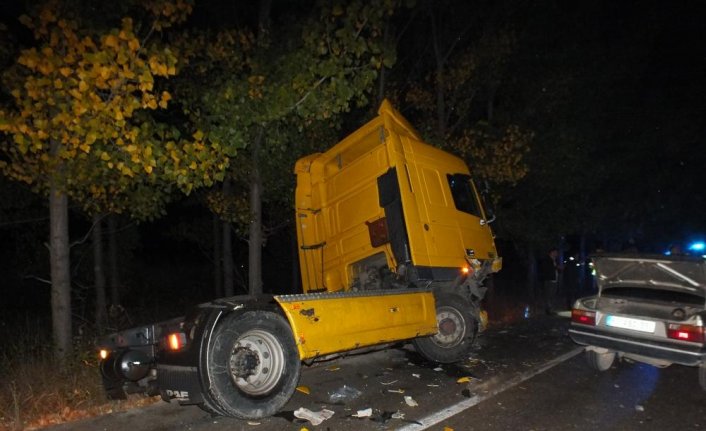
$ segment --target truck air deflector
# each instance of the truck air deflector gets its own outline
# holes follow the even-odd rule
[[[378,177],[377,181],[380,207],[384,209],[385,213],[391,249],[396,261],[398,265],[411,262],[411,255],[405,222],[399,185],[396,168],[392,167],[386,173]]]

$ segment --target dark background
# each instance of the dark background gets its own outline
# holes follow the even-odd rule
[[[397,46],[397,64],[387,72],[389,96],[412,124],[424,124],[425,114],[404,102],[411,85],[424,86],[434,66],[430,49],[429,13],[433,13],[441,24],[446,47],[456,38],[459,51],[480,45],[484,34],[501,30],[513,33],[515,42],[492,87],[482,84],[475,103],[478,118],[482,117],[488,101],[493,97],[496,122],[518,124],[535,133],[527,160],[530,172],[517,185],[494,188],[500,197],[495,206],[497,242],[505,266],[494,282],[522,292],[533,276],[533,262],[548,246],[558,245],[567,256],[581,249],[588,253],[597,250],[663,252],[670,243],[704,239],[705,181],[704,123],[706,87],[706,57],[702,2],[624,1],[420,1],[392,18],[397,29],[405,29]],[[125,217],[119,218],[119,266],[124,304],[134,322],[180,313],[187,305],[213,298],[212,217],[198,193],[170,204],[166,216],[151,222],[137,222]],[[44,198],[0,176],[0,310],[49,314],[48,253],[48,213]],[[72,208],[72,268],[76,324],[90,324],[92,308],[92,263],[90,239],[84,238],[91,224],[80,208]],[[268,238],[264,251],[264,283],[266,292],[297,292],[292,249],[293,226],[285,225]],[[192,25],[226,25],[243,12],[229,2],[197,2]],[[11,40],[4,41],[7,50],[32,43],[15,18],[25,9],[22,2],[5,1],[0,10]],[[236,236],[235,266],[239,294],[246,289],[247,243]],[[373,106],[347,114],[339,136],[347,135],[375,112]],[[290,0],[273,2],[275,21],[284,19],[291,10],[308,10],[310,3]]]

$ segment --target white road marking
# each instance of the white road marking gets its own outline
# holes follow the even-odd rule
[[[585,347],[578,347],[547,362],[540,366],[505,381],[500,382],[497,386],[493,385],[491,380],[488,385],[494,388],[485,393],[474,396],[438,411],[418,420],[421,424],[410,424],[398,429],[398,431],[419,431],[424,430],[482,402],[531,378],[546,371],[555,366],[577,355],[583,351]]]

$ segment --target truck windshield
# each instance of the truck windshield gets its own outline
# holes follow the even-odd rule
[[[463,212],[482,218],[483,217],[478,199],[476,195],[475,189],[472,184],[471,176],[463,174],[447,174],[448,181],[456,209]]]

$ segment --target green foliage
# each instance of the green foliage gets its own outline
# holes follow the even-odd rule
[[[383,42],[383,22],[397,7],[396,1],[379,0],[370,2],[318,2],[315,15],[289,17],[270,29],[255,29],[244,26],[216,31],[195,31],[180,39],[178,44],[188,60],[175,84],[173,92],[184,104],[184,113],[199,127],[238,155],[232,162],[230,172],[234,193],[225,197],[215,190],[208,197],[209,206],[224,218],[237,224],[243,233],[249,222],[247,193],[252,161],[249,147],[255,139],[263,139],[259,166],[265,181],[265,203],[281,209],[291,202],[293,179],[292,171],[294,162],[299,156],[330,146],[334,141],[340,115],[355,106],[365,106],[368,102],[367,95],[374,83],[380,68],[393,63],[394,57]],[[289,207],[286,212],[276,211],[279,216],[290,213]]]
[[[190,11],[190,3],[179,0],[175,2],[156,1],[143,3],[152,15],[147,34],[139,35],[132,18],[123,17],[118,27],[96,31],[81,22],[58,1],[42,3],[35,17],[23,16],[20,20],[35,34],[36,46],[22,50],[16,64],[5,76],[5,83],[14,101],[13,107],[0,111],[0,131],[12,138],[0,143],[0,152],[5,156],[0,163],[0,171],[10,178],[30,184],[36,191],[45,193],[52,182],[90,211],[128,212],[137,217],[151,217],[161,210],[173,190],[189,193],[193,188],[210,185],[221,179],[228,163],[228,150],[199,130],[186,130],[157,120],[153,112],[168,109],[172,95],[160,88],[164,80],[175,75],[178,58],[170,47],[157,42],[152,36],[156,32],[182,21]]]

